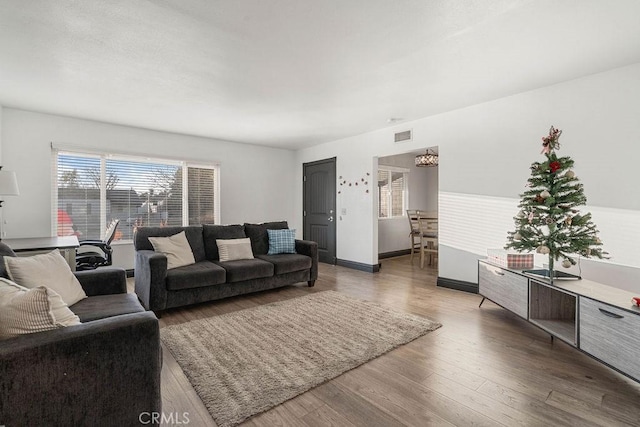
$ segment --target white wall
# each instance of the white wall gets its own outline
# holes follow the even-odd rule
[[[1,105],[0,106],[0,165],[2,165],[2,125],[3,119],[2,121],[3,113],[3,109]]]
[[[408,209],[415,209],[429,211],[438,211],[438,167],[415,167],[415,159],[416,153],[405,153],[397,155],[378,158],[378,166],[389,166],[405,168],[409,170],[408,189]],[[406,217],[400,218],[387,218],[378,220],[378,253],[384,253],[410,249],[409,232],[409,223]]]
[[[41,237],[51,235],[51,142],[58,145],[84,147],[89,149],[106,150],[116,153],[142,153],[154,157],[181,158],[220,165],[220,191],[221,223],[261,222],[275,220],[285,220],[296,222],[293,196],[296,165],[294,151],[161,132],[7,108],[3,108],[1,122],[2,159],[6,168],[17,172],[21,195],[5,202],[5,213],[7,237]],[[114,250],[114,263],[125,268],[133,268],[133,250],[131,245],[118,245]]]
[[[627,228],[635,231],[640,207],[637,186],[640,176],[636,164],[640,154],[640,122],[637,118],[640,107],[640,63],[470,107],[293,152],[134,128],[4,108],[0,121],[2,165],[18,173],[21,195],[5,202],[8,238],[50,235],[51,228],[51,160],[50,142],[125,152],[152,153],[156,156],[186,156],[204,161],[219,162],[221,166],[221,219],[223,223],[285,219],[300,231],[302,224],[302,163],[333,157],[337,157],[337,175],[352,181],[377,170],[377,158],[439,145],[439,190],[446,193],[517,200],[529,175],[529,165],[540,158],[540,139],[552,124],[563,130],[560,154],[572,156],[576,163],[575,171],[584,185],[589,205],[602,213],[595,223],[602,229],[611,229],[618,217],[632,218]],[[348,210],[337,223],[337,256],[341,259],[369,264],[377,264],[378,244],[378,223],[373,192],[347,190],[338,196],[337,211]],[[485,255],[471,245],[450,246],[443,242],[439,259],[439,276],[472,282],[477,282],[476,259]],[[583,277],[640,292],[640,264],[616,267],[616,253],[608,263],[584,262]],[[442,242],[460,240],[448,230],[463,217],[469,218],[471,229],[481,230],[493,221],[481,203],[461,207],[462,211],[440,216]],[[394,145],[392,133],[413,128],[414,141]],[[118,248],[117,262],[131,261],[131,254]],[[640,251],[631,249],[635,253],[624,258],[640,260]],[[493,238],[502,242],[501,232]]]
[[[541,138],[552,124],[563,130],[560,154],[570,156],[575,160],[575,170],[584,185],[589,206],[628,210],[635,216],[640,210],[638,159],[640,155],[640,122],[637,118],[640,110],[640,63],[474,106],[301,150],[296,154],[299,163],[337,156],[338,176],[355,171],[372,173],[372,159],[432,145],[439,146],[439,189],[443,192],[518,199],[528,177],[530,163],[541,159]],[[371,199],[342,199],[337,204],[350,207],[348,219],[338,222],[338,257],[368,264],[377,264],[377,221],[373,216],[374,204]],[[439,259],[439,276],[477,283],[477,267],[475,260],[485,255],[471,249],[447,247],[443,242]],[[582,272],[585,278],[595,277],[611,285],[640,290],[640,265],[616,269],[596,263],[594,267]],[[441,241],[452,240],[445,230],[453,230],[447,224],[458,220],[460,213],[452,212],[449,216],[440,215]],[[413,128],[414,141],[401,145],[393,144],[393,133]],[[482,204],[464,208],[479,211],[473,227],[480,229],[486,225],[481,221],[491,221],[482,212]],[[298,166],[296,181],[296,206],[302,206],[300,170]],[[613,217],[601,217],[602,229],[614,221]],[[613,274],[597,274],[594,270],[609,270]],[[638,223],[629,223],[628,228],[638,227]],[[636,259],[640,260],[640,251],[636,250]],[[500,241],[507,236],[496,236]],[[615,255],[609,262],[615,264]]]

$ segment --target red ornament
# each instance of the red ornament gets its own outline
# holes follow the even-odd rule
[[[632,303],[639,307],[640,307],[640,297],[633,297],[632,299]]]
[[[552,161],[549,166],[552,173],[554,173],[561,168],[561,166],[560,162],[556,161]]]

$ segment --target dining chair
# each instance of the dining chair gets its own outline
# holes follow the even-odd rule
[[[409,235],[411,252],[411,256],[410,260],[413,261],[414,252],[418,251],[420,248],[420,229],[418,220],[419,210],[407,210],[407,217],[409,221],[410,227],[410,233]]]
[[[437,214],[433,216],[433,213],[419,212],[418,217],[420,244],[420,267],[424,269],[424,260],[425,256],[429,256],[429,265],[432,265],[435,259],[438,255],[438,221]]]

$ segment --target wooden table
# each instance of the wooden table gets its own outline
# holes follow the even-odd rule
[[[25,238],[3,239],[2,242],[6,244],[19,256],[29,256],[49,252],[57,248],[66,260],[73,271],[75,271],[76,261],[75,263],[76,251],[79,246],[79,242],[76,236],[54,236],[56,237]]]

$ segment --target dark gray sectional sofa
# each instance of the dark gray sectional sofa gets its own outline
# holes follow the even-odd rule
[[[286,221],[259,224],[229,225],[211,225],[176,227],[138,227],[134,239],[134,246],[136,251],[135,270],[135,290],[144,307],[157,313],[165,309],[218,299],[289,285],[300,282],[307,282],[309,286],[313,286],[318,274],[318,251],[316,242],[300,240],[295,241],[296,254],[288,254],[266,255],[269,248],[268,229],[284,229],[289,228]],[[167,260],[165,255],[154,251],[148,237],[164,237],[174,235],[184,230],[194,256],[195,264],[167,270]],[[250,237],[254,259],[246,259],[220,262],[216,239],[232,239]]]
[[[88,297],[71,306],[71,310],[81,319],[81,324],[53,330],[22,335],[0,341],[0,425],[13,426],[83,426],[87,425],[118,426],[140,425],[141,415],[161,411],[161,397],[160,378],[162,359],[158,321],[154,314],[143,309],[135,295],[127,293],[125,271],[121,269],[100,269],[98,270],[77,272],[76,276]],[[2,257],[16,255],[5,245],[0,242],[0,276],[7,278]]]

